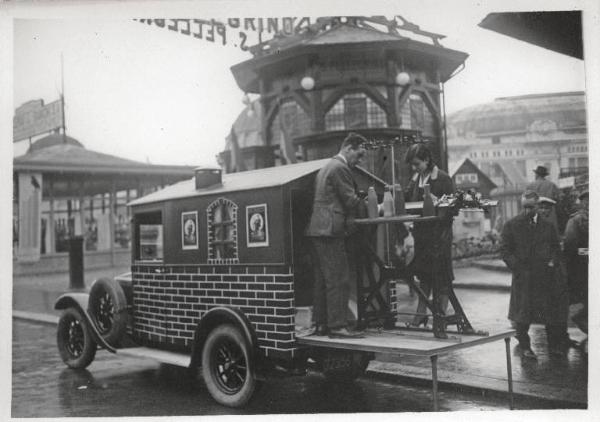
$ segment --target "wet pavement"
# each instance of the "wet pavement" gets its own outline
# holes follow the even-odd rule
[[[564,357],[557,357],[548,353],[544,326],[535,324],[531,328],[532,348],[537,355],[537,360],[521,359],[516,340],[511,339],[512,372],[515,385],[515,391],[538,396],[545,386],[552,387],[552,394],[546,393],[548,398],[559,396],[564,400],[580,403],[587,403],[588,365],[587,355],[579,349],[571,348]],[[440,370],[457,374],[503,381],[507,379],[505,345],[503,341],[493,343],[463,350],[440,356],[438,363]],[[509,293],[505,291],[457,288],[456,294],[466,314],[475,329],[492,332],[506,330],[511,328],[506,316],[508,311]],[[401,363],[405,367],[431,368],[429,358],[404,356],[402,357],[377,355],[377,361]],[[400,286],[398,290],[399,302],[404,305],[398,311],[409,312],[416,310],[417,298],[411,297],[407,286]],[[570,337],[579,341],[587,337],[580,331],[572,326],[568,329]],[[510,278],[510,274],[474,269],[471,272],[490,273],[490,278]],[[409,321],[411,317],[399,317],[403,321]],[[456,329],[452,325],[448,329]]]
[[[163,365],[148,360],[114,356],[104,351],[99,351],[94,362],[85,370],[68,370],[59,358],[55,343],[55,326],[17,321],[13,323],[12,417],[125,416],[205,415],[238,414],[301,413],[392,412],[431,411],[431,390],[427,387],[416,387],[364,378],[350,384],[330,384],[319,374],[310,372],[309,376],[275,379],[264,384],[245,409],[232,409],[221,406],[211,399],[202,381],[191,379],[184,369]],[[465,410],[506,410],[506,399],[486,397],[452,391],[440,391],[440,409],[444,411]],[[548,401],[516,399],[516,409],[534,409],[555,408]]]
[[[13,279],[13,310],[59,315],[61,313],[54,310],[53,306],[57,298],[65,292],[69,290],[69,273],[50,273],[37,275],[15,276]],[[102,277],[107,277],[111,278],[130,271],[130,267],[116,267],[112,268],[108,268],[85,271],[84,282],[87,289],[91,286],[96,279]]]
[[[514,348],[516,341],[512,340],[513,375],[516,393],[552,399],[558,403],[562,400],[580,406],[587,404],[588,361],[586,355],[577,349],[570,349],[566,358],[557,358],[548,355],[543,326],[533,325],[531,329],[533,347],[538,356],[537,361],[523,360]],[[509,299],[510,273],[494,271],[473,267],[455,269],[457,295],[475,329],[493,331],[510,329],[507,317]],[[506,362],[504,341],[494,343],[441,356],[439,360],[440,380],[445,376],[456,384],[480,385],[482,389],[506,391]],[[13,285],[13,310],[59,315],[52,307],[54,301],[68,286],[68,275],[52,274],[15,279]],[[378,356],[376,362],[371,364],[370,369],[374,372],[430,379],[431,373],[429,358]],[[412,312],[416,309],[416,297],[410,297],[407,286],[399,286],[399,302],[403,304],[401,311]],[[127,268],[106,269],[86,273],[86,285],[90,285],[96,277],[115,275],[127,271]],[[579,341],[585,337],[578,329],[571,326],[569,335]],[[51,345],[52,353],[55,354],[55,346]],[[405,322],[411,317],[402,317]]]

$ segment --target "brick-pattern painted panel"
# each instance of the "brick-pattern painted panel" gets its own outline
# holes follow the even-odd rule
[[[199,321],[206,312],[215,306],[230,306],[238,308],[248,317],[256,332],[260,348],[270,357],[291,358],[295,355],[295,340],[293,275],[289,266],[247,266],[243,265],[225,266],[204,265],[194,266],[153,266],[133,265],[133,310],[134,333],[136,337],[158,343],[190,348],[193,340],[194,331]]]

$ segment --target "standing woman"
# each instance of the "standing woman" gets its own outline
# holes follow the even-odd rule
[[[448,304],[450,287],[454,277],[452,266],[452,218],[435,225],[423,224],[414,224],[413,233],[415,248],[415,257],[411,264],[412,273],[418,277],[421,288],[428,298],[435,285],[433,301],[440,313],[445,313]],[[424,185],[429,185],[433,201],[445,194],[453,194],[455,190],[451,178],[447,173],[437,167],[433,161],[431,150],[425,144],[414,144],[408,149],[405,159],[406,163],[410,165],[414,173],[407,187],[406,200],[412,202],[424,200]],[[415,327],[427,324],[427,316],[415,315],[412,322],[408,325]],[[445,338],[445,324],[438,326],[434,325],[434,334],[438,337]],[[427,312],[426,304],[420,297],[416,313],[423,314]],[[434,253],[432,246],[437,241],[439,245],[438,254]]]

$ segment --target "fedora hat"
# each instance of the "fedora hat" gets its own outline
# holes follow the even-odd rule
[[[546,167],[542,166],[538,166],[534,171],[536,174],[543,177],[543,176],[547,176],[549,173]]]

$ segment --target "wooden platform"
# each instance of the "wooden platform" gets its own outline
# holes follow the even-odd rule
[[[430,333],[419,333],[397,330],[383,332],[367,331],[365,338],[355,339],[332,339],[327,336],[309,336],[297,338],[297,343],[306,346],[321,347],[390,354],[421,356],[435,356],[512,337],[515,335],[515,330],[509,330],[491,333],[487,336],[456,334],[449,334],[449,339],[437,339]]]

